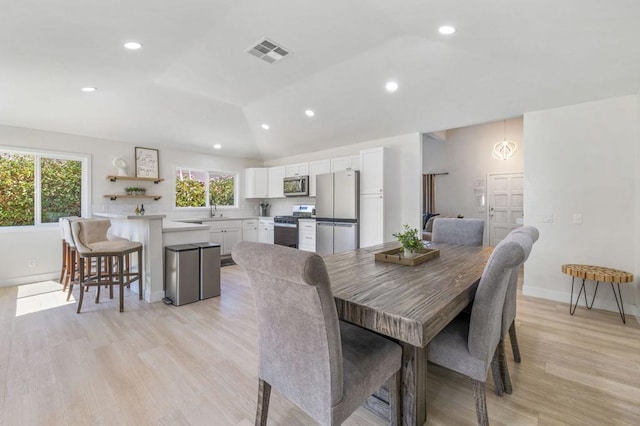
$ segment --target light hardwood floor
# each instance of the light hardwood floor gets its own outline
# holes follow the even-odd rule
[[[133,294],[126,292],[125,313],[118,313],[117,299],[96,305],[88,297],[80,315],[76,315],[74,303],[65,304],[59,284],[50,282],[0,289],[0,425],[82,425],[86,424],[177,425],[253,425],[257,392],[256,328],[253,302],[247,277],[239,266],[229,266],[222,269],[222,297],[177,307],[139,302]],[[509,344],[507,348],[514,393],[502,398],[495,396],[490,378],[487,393],[489,415],[493,425],[579,425],[640,424],[640,325],[629,315],[627,326],[622,324],[617,314],[580,308],[573,317],[568,314],[568,305],[520,296],[517,322],[523,364],[513,364]],[[430,364],[428,396],[428,425],[471,425],[476,424],[471,384],[463,377]],[[312,420],[274,391],[271,399],[269,425],[314,425]],[[380,425],[385,423],[361,407],[344,425]]]

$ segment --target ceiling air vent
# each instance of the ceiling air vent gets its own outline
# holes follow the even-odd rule
[[[246,52],[252,55],[269,63],[274,63],[280,60],[291,53],[291,52],[287,50],[281,46],[265,38],[264,38],[255,45],[247,49]]]

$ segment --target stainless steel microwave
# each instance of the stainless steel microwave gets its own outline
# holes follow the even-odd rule
[[[283,181],[283,191],[285,196],[309,196],[309,190],[308,183],[309,177],[307,176],[296,176],[292,177],[285,177]]]

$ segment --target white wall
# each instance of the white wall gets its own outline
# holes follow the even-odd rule
[[[522,134],[522,118],[507,119],[507,138],[517,143],[518,151],[515,157],[509,160],[498,160],[492,157],[493,146],[498,142],[503,141],[505,136],[505,122],[501,121],[454,129],[446,130],[446,140],[443,141],[428,137],[423,138],[423,173],[448,173],[448,175],[436,176],[435,212],[445,216],[456,216],[460,214],[469,218],[487,219],[485,210],[480,211],[475,205],[474,190],[477,180],[486,180],[488,173],[522,172],[524,168],[524,146]]]
[[[593,264],[625,270],[637,275],[638,269],[638,202],[640,181],[636,171],[638,163],[638,117],[637,96],[625,96],[554,109],[528,113],[524,117],[524,138],[526,142],[525,169],[525,224],[536,226],[540,231],[540,237],[525,267],[524,294],[566,302],[570,300],[571,278],[561,273],[561,265],[567,263]],[[595,307],[617,311],[610,286],[606,285],[598,291]],[[622,285],[626,312],[632,313],[634,300],[632,286]],[[573,224],[574,213],[583,214],[583,224]],[[553,215],[553,223],[541,223],[543,215]],[[593,283],[588,294],[593,295]]]
[[[422,148],[421,137],[419,132],[387,138],[379,139],[307,154],[281,158],[276,160],[266,162],[265,166],[274,166],[340,157],[344,156],[359,155],[360,150],[384,146],[388,149],[390,161],[389,170],[396,182],[397,191],[388,195],[395,198],[393,205],[397,205],[400,212],[396,226],[399,231],[404,223],[416,228],[421,228],[421,192]],[[283,199],[273,199],[268,201],[272,204],[270,211],[270,215],[283,214],[290,214],[292,204],[314,204],[316,200],[312,197],[293,200]]]
[[[14,127],[0,126],[0,145],[5,146],[40,149],[53,151],[91,154],[92,212],[133,213],[136,204],[126,200],[111,201],[102,195],[113,193],[120,194],[125,186],[145,186],[148,193],[161,195],[162,199],[158,201],[149,200],[144,202],[146,213],[165,213],[169,217],[193,217],[208,214],[207,209],[189,209],[175,210],[174,205],[174,178],[176,166],[182,166],[240,173],[238,184],[240,189],[239,198],[240,208],[224,212],[228,216],[258,215],[257,201],[244,200],[244,167],[262,166],[261,162],[233,159],[172,149],[159,148],[160,176],[166,180],[158,184],[127,181],[112,183],[104,177],[118,173],[112,165],[114,157],[123,157],[127,163],[129,175],[134,175],[134,149],[136,145],[122,142]],[[59,273],[61,244],[59,231],[56,224],[42,229],[23,229],[18,232],[14,231],[0,230],[0,258],[3,266],[0,270],[0,286],[14,285],[52,277]],[[31,259],[35,260],[35,267],[28,267]],[[140,144],[136,146],[154,147],[144,144]]]
[[[635,201],[636,220],[635,225],[636,230],[635,235],[635,246],[640,247],[640,167],[636,167],[635,186],[636,190]],[[640,166],[640,90],[636,97],[636,132],[637,140],[635,146],[635,152],[636,164]],[[640,324],[640,280],[636,279],[634,283],[635,291],[636,319]],[[635,271],[640,271],[640,249],[636,249],[635,258]]]

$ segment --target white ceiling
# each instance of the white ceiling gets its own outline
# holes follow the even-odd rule
[[[529,111],[638,92],[640,88],[640,1],[636,0],[488,0],[480,1],[458,0],[180,0],[0,0],[0,124],[48,130],[132,142],[144,146],[178,146],[185,149],[234,157],[270,159],[411,132],[429,132],[516,116]],[[294,52],[275,64],[267,64],[244,51],[265,36]],[[391,78],[399,82],[401,88],[394,94],[385,93],[384,83]],[[453,36],[441,36],[436,29],[444,23],[458,28]],[[121,46],[128,40],[142,41],[144,48],[130,52]],[[89,94],[79,91],[83,86],[97,86],[98,91]],[[316,116],[308,119],[304,114],[306,107],[315,110]],[[213,143],[223,144],[223,150],[213,151]],[[261,130],[260,124],[269,123],[270,131]]]

